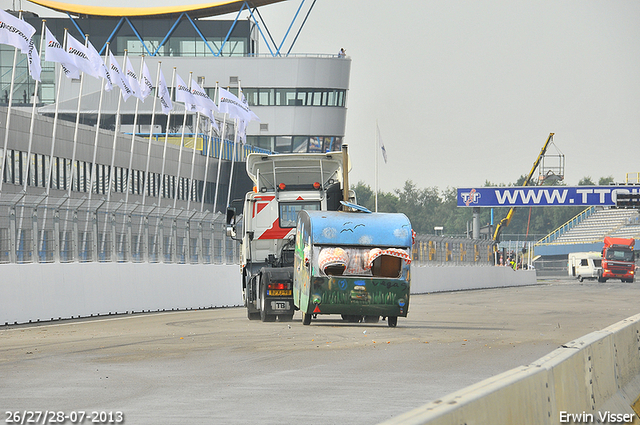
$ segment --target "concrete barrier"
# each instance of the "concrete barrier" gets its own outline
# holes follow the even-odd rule
[[[131,312],[194,309],[242,305],[240,281],[240,270],[238,265],[189,265],[154,263],[92,263],[0,264],[0,325],[23,323]],[[506,267],[418,267],[412,267],[412,293],[419,293],[536,284],[535,271],[514,271]]]
[[[387,425],[416,425],[420,424],[441,425],[478,424],[528,424],[537,425],[567,423],[640,423],[640,314],[615,324],[601,331],[594,332],[570,342],[546,356],[529,365],[516,368],[449,395],[383,423]]]
[[[132,312],[209,308],[242,305],[239,265],[195,265],[135,263],[75,263],[67,264],[53,263],[49,264],[14,264],[0,265],[0,325]]]
[[[411,292],[416,294],[423,293],[442,292],[463,290],[532,285],[536,284],[536,270],[521,270],[515,271],[509,267],[483,266],[438,266],[432,267],[411,265]]]

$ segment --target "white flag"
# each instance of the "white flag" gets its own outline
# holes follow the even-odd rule
[[[28,57],[28,64],[29,72],[31,76],[34,80],[41,81],[40,75],[41,73],[41,63],[39,55],[37,50],[34,45],[33,40],[30,40],[30,47],[27,55]]]
[[[203,89],[194,81],[192,81],[191,93],[193,94],[195,104],[205,109],[212,110],[219,112],[218,108],[215,104],[206,93],[204,89]]]
[[[244,121],[238,121],[238,137],[242,143],[242,144],[246,144],[246,131],[247,123]]]
[[[219,97],[218,108],[221,113],[228,113],[231,118],[237,118],[240,120],[248,122],[253,120],[252,113],[246,104],[241,101],[234,95],[228,91],[222,88],[219,88]]]
[[[168,114],[173,108],[170,92],[166,84],[162,71],[160,71],[160,79],[158,85],[158,91],[157,91],[160,101],[163,113]]]
[[[143,100],[147,98],[151,94],[153,87],[151,76],[148,68],[146,63],[143,63],[143,70],[140,83],[140,90]]]
[[[137,75],[136,75],[131,63],[127,56],[126,65],[126,80],[129,87],[131,88],[132,92],[131,94],[139,99],[144,101],[144,99],[141,95],[140,86]]]
[[[95,78],[99,78],[99,75],[89,57],[88,49],[72,36],[68,33],[67,38],[67,50],[75,65],[79,70]]]
[[[125,101],[132,95],[132,90],[128,85],[121,69],[117,61],[109,50],[109,71],[113,82],[120,87],[122,96]]]
[[[382,152],[383,158],[385,163],[387,163],[387,155],[386,150],[381,137],[379,128],[376,122],[376,127],[377,131],[379,146]]]
[[[30,44],[32,36],[36,32],[35,28],[26,22],[1,9],[0,10],[0,44],[5,44],[13,46],[21,50],[21,53],[28,54],[30,50]]]
[[[215,120],[214,111],[219,112],[219,111],[213,100],[211,100],[204,90],[194,81],[192,81],[191,93],[193,97],[195,104],[195,110],[199,112],[209,118],[213,126],[216,130],[220,130],[219,129]]]
[[[176,101],[184,103],[187,110],[190,110],[196,103],[194,97],[189,88],[184,82],[178,74],[176,74],[176,80],[175,95]]]
[[[90,60],[97,74],[105,80],[105,91],[112,91],[112,79],[104,60],[97,51],[89,41],[87,48],[87,52]]]
[[[254,120],[260,122],[259,118],[254,112],[250,110],[247,99],[242,91],[241,87],[239,85],[239,97],[241,101],[245,107],[249,112],[250,120],[248,121]]]
[[[47,27],[45,27],[46,33],[45,60],[47,61],[60,63],[66,78],[79,79],[79,70],[75,65],[73,60],[62,46],[53,35]]]

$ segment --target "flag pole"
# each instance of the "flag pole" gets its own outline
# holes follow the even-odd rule
[[[200,212],[203,212],[206,192],[207,180],[209,164],[209,160],[211,156],[211,151],[213,148],[213,143],[212,139],[213,135],[213,127],[214,121],[210,122],[209,133],[208,137],[209,137],[206,154],[205,169],[203,187],[201,202],[201,208]],[[218,83],[216,82],[215,90],[214,95],[214,99],[217,97]],[[215,120],[215,114],[213,119]]]
[[[223,120],[223,127],[221,132],[220,145],[218,156],[218,163],[217,170],[216,185],[214,199],[214,213],[217,212],[217,202],[219,185],[220,177],[221,165],[224,147],[224,140],[226,129],[226,123],[227,113],[224,113]]]
[[[171,112],[173,110],[169,110],[167,117],[167,121],[165,129],[165,138],[162,159],[163,157],[162,163],[160,179],[160,186],[158,196],[158,206],[160,206],[163,190],[164,192],[164,175],[166,160],[166,153],[168,141]],[[175,83],[176,67],[173,67],[172,79],[171,84],[171,98],[173,98],[174,87]]]
[[[51,149],[49,165],[49,169],[47,177],[46,190],[47,198],[50,192],[52,174],[53,166],[54,150],[56,143],[56,133],[58,120],[59,110],[59,104],[60,94],[62,79],[62,75],[64,72],[62,63],[60,63],[60,68],[58,81],[56,89],[55,108],[53,125],[52,132]],[[66,43],[67,33],[68,29],[64,28],[63,48],[66,52]],[[60,177],[58,175],[58,182],[60,181]]]
[[[189,210],[193,191],[193,183],[195,163],[195,156],[197,148],[197,142],[198,134],[200,119],[200,112],[196,112],[196,123],[194,131],[194,143],[192,157],[191,167],[190,174],[190,178],[188,188],[189,188],[187,204],[187,210]]]
[[[32,109],[30,125],[27,158],[27,163],[25,169],[24,179],[23,190],[26,194],[27,187],[27,183],[29,176],[30,167],[31,163],[31,153],[33,141],[33,136],[35,123],[36,103],[37,94],[40,81],[36,79],[34,86],[34,93],[32,101]],[[39,52],[39,57],[42,57],[42,50],[44,42],[45,26],[46,20],[43,19]]]
[[[78,139],[79,124],[80,118],[81,101],[82,99],[83,85],[86,74],[84,71],[82,71],[80,81],[79,91],[78,95],[77,110],[76,119],[74,131],[73,144],[72,158],[70,166],[70,183],[68,189],[68,197],[71,198],[71,193],[73,185],[74,170],[74,166],[76,155]],[[88,39],[88,35],[85,35],[85,46],[87,45]],[[78,187],[78,188],[80,192],[80,187]]]
[[[232,184],[233,177],[233,173],[235,158],[236,146],[238,134],[239,119],[235,118],[234,120],[235,132],[233,144],[233,149],[231,159],[231,169],[230,173],[228,190],[227,201],[227,207],[230,206],[230,200]]]
[[[156,81],[156,92],[153,97],[153,101],[151,121],[149,136],[146,165],[145,170],[145,187],[143,191],[142,205],[144,205],[147,191],[146,188],[147,186],[150,191],[151,187],[149,176],[149,167],[150,163],[151,147],[153,135],[153,129],[155,121],[156,103],[157,93],[159,85],[161,65],[161,61],[158,61]]]
[[[209,164],[209,160],[211,155],[211,151],[213,147],[212,136],[213,138],[213,123],[210,123],[209,130],[207,145],[206,155],[205,168],[204,176],[203,187],[201,202],[201,207],[200,212],[204,211],[205,196],[206,194],[207,180]]]
[[[5,132],[4,144],[3,151],[2,166],[0,172],[0,197],[2,192],[2,187],[4,179],[6,158],[7,158],[7,150],[9,135],[11,113],[13,96],[14,84],[15,72],[17,61],[18,47],[15,47],[13,61],[11,79],[7,110]],[[19,13],[19,20],[22,16],[22,10]]]
[[[187,116],[187,103],[184,104],[185,110],[183,120],[183,124],[182,128],[180,145],[179,152],[178,163],[178,167],[176,177],[176,184],[179,188],[180,184],[180,178],[181,162],[183,149],[185,132]],[[173,208],[175,209],[177,205],[178,191],[176,187],[176,193],[174,197],[174,201]],[[189,90],[191,86],[192,76],[192,72],[190,72],[189,83]]]
[[[374,166],[375,173],[375,177],[374,181],[375,185],[375,212],[378,212],[378,163],[379,159],[378,154],[379,136],[379,132],[378,123],[376,119],[376,134],[374,140],[375,145],[374,149],[375,153],[375,168]]]
[[[125,204],[128,204],[128,200],[129,194],[133,189],[133,181],[132,166],[134,150],[137,122],[139,110],[139,103],[140,99],[136,95],[136,103],[132,133],[130,152],[130,155],[127,180],[128,180],[127,190],[125,196]],[[143,70],[144,60],[144,54],[141,58],[141,62],[139,75],[141,75]],[[128,74],[127,66],[126,62],[124,63],[125,69],[125,74],[129,75]]]
[[[122,96],[123,98],[122,87],[120,95],[118,98],[118,103],[116,111],[115,123],[113,140],[112,153],[112,157],[110,167],[109,190],[107,196],[107,202],[109,202],[111,194],[116,177],[115,172],[115,159],[117,144],[117,139],[120,129],[121,108]],[[124,60],[126,64],[126,61],[128,52],[125,48],[124,53]],[[108,47],[108,50],[110,57],[110,61],[112,54]],[[120,74],[117,78],[121,78]],[[111,63],[109,68],[111,69]]]
[[[100,125],[104,92],[104,85],[105,79],[103,78],[100,85],[100,93],[98,109],[96,127],[96,131],[94,141],[94,149],[92,161],[92,166],[90,176],[90,182],[88,199],[91,200],[93,189],[94,182],[96,181],[97,172],[96,167],[96,161],[98,145]],[[108,60],[108,48],[105,51],[105,67]],[[96,192],[98,192],[98,186],[96,182]]]

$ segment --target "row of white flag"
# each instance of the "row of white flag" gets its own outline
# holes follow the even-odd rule
[[[125,62],[125,74],[110,50],[107,52],[108,60],[104,62],[99,54],[87,38],[85,46],[68,33],[66,49],[60,44],[46,26],[44,26],[46,32],[45,49],[45,60],[60,63],[67,78],[80,79],[80,72],[96,78],[103,78],[105,82],[104,89],[108,91],[112,90],[114,84],[118,86],[125,102],[131,95],[143,101],[152,93],[153,85],[149,70],[143,58],[141,78],[138,78],[128,57]],[[219,88],[218,106],[193,79],[189,87],[176,73],[175,96],[176,101],[184,103],[187,111],[200,113],[210,118],[212,125],[216,126],[213,112],[228,113],[231,118],[239,121],[240,132],[244,133],[248,121],[260,120],[250,109],[242,93],[239,98],[223,88]],[[36,31],[30,24],[0,9],[0,44],[7,44],[15,47],[28,56],[30,76],[40,82],[41,65],[39,56],[32,39]],[[159,99],[163,113],[168,114],[173,110],[171,95],[161,70],[159,70],[156,95]]]

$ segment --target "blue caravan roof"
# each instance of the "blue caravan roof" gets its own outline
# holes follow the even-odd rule
[[[303,221],[303,225],[308,223],[310,230],[313,244],[346,245],[400,247],[412,247],[412,229],[410,221],[404,214],[396,213],[364,213],[329,211],[310,211],[302,210],[298,219]]]

